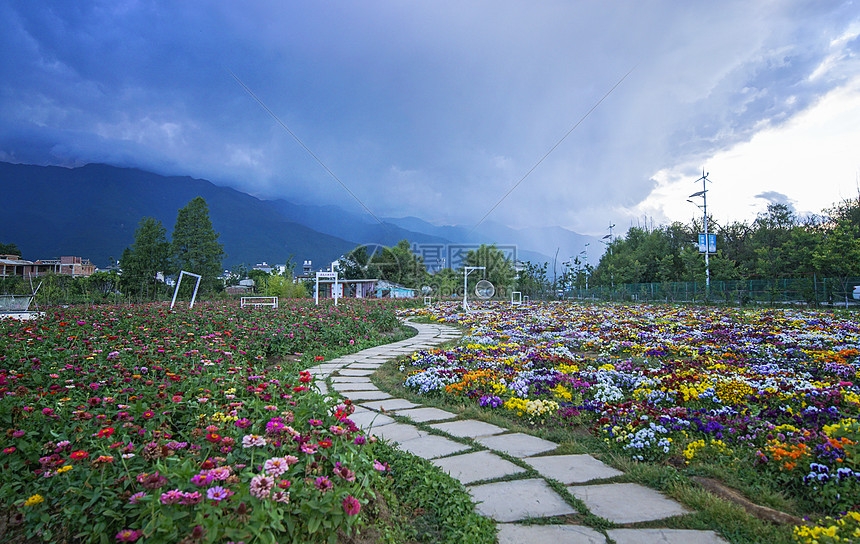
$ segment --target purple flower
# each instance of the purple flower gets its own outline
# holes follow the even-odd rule
[[[234,494],[234,491],[225,488],[221,486],[213,486],[207,490],[207,498],[214,501],[219,502],[228,498]]]

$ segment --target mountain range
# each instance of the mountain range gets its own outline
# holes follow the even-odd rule
[[[590,244],[589,258],[594,265],[601,249],[597,239],[558,227],[535,229],[513,229],[488,221],[474,229],[457,226],[436,226],[416,217],[377,218],[344,210],[336,206],[302,205],[283,200],[264,200],[228,187],[218,186],[209,181],[185,176],[165,176],[137,169],[94,164],[73,168],[16,164],[0,161],[0,200],[3,204],[4,219],[0,225],[0,243],[16,243],[27,260],[58,258],[64,254],[87,258],[100,267],[110,266],[133,243],[135,230],[143,216],[160,220],[170,236],[179,209],[197,196],[204,197],[209,207],[210,219],[225,249],[224,265],[228,268],[241,263],[252,265],[265,261],[278,265],[290,258],[295,263],[312,260],[315,268],[327,268],[328,264],[361,244],[395,245],[399,240],[409,240],[430,266],[457,265],[453,254],[457,248],[470,248],[482,243],[495,243],[509,254],[515,249],[518,260],[536,263],[548,262],[551,274],[554,261],[561,274],[561,264]]]

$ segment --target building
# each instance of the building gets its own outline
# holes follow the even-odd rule
[[[31,261],[23,260],[17,255],[12,255],[4,254],[0,256],[0,277],[4,278],[11,277],[25,277],[27,276],[26,272],[29,271],[33,264]]]
[[[338,279],[338,285],[337,294],[338,298],[366,298],[373,297],[377,289],[376,285],[379,280],[375,279]],[[319,279],[319,286],[320,291],[319,298],[334,298],[334,280],[330,279]]]
[[[67,275],[74,277],[87,277],[95,273],[95,267],[89,260],[74,256],[63,256],[58,259],[53,259],[30,261],[21,259],[19,255],[0,255],[0,277],[34,277],[43,276],[48,274]]]
[[[416,295],[416,290],[394,283],[383,280],[377,282],[376,287],[376,298],[414,298]]]

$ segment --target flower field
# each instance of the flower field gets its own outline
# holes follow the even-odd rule
[[[860,509],[860,328],[851,314],[790,310],[760,310],[634,305],[533,304],[524,306],[487,302],[477,311],[462,315],[456,305],[437,305],[417,312],[467,327],[471,332],[456,348],[417,353],[400,368],[406,373],[405,386],[418,393],[466,400],[536,426],[587,426],[608,448],[637,461],[671,463],[694,475],[699,469],[749,470],[759,482],[784,495],[799,514],[836,516],[819,528],[799,527],[794,534],[799,541],[827,541],[828,535],[860,537],[856,516],[838,519],[843,513]]]
[[[0,468],[0,533],[4,542],[44,541],[49,542],[332,542],[361,523],[363,511],[384,485],[388,465],[374,454],[375,445],[349,419],[352,408],[317,394],[310,374],[303,369],[333,350],[356,350],[383,342],[382,335],[398,327],[393,310],[376,303],[317,306],[301,303],[275,310],[242,309],[232,303],[206,304],[171,312],[164,304],[58,309],[35,321],[0,320]]]

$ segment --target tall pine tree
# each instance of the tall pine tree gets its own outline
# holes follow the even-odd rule
[[[222,271],[222,260],[224,256],[223,245],[218,242],[219,234],[215,232],[209,217],[208,205],[203,198],[198,196],[192,200],[183,208],[179,210],[172,237],[172,262],[175,273],[183,270],[202,276],[201,289],[205,291],[216,290],[219,286],[218,277]]]

